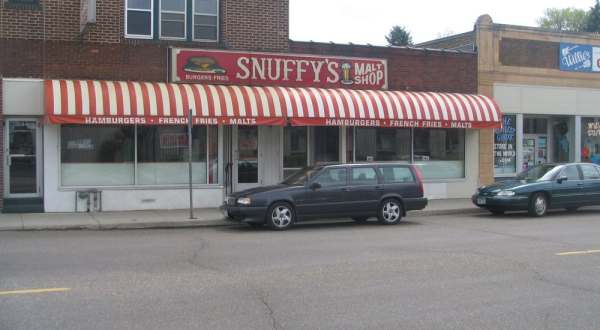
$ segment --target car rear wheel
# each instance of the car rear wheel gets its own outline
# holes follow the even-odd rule
[[[293,207],[289,203],[283,202],[277,202],[272,205],[269,210],[267,214],[267,223],[271,229],[276,230],[285,230],[290,228],[293,224],[295,220],[295,215]]]
[[[387,199],[383,201],[380,205],[378,212],[378,219],[380,223],[387,225],[393,225],[397,224],[401,221],[403,210],[401,203],[396,199],[390,198],[392,199]]]
[[[548,202],[546,196],[542,193],[535,193],[531,198],[529,203],[528,212],[530,216],[539,217],[541,217],[545,215],[547,211],[548,206]]]

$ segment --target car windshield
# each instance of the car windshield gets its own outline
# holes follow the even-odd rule
[[[520,173],[517,177],[518,180],[533,181],[547,181],[552,179],[561,168],[560,166],[548,164],[544,164],[542,165],[538,165]]]
[[[296,172],[284,180],[283,179],[282,184],[289,185],[302,185],[306,183],[313,175],[321,169],[321,167],[306,167]]]

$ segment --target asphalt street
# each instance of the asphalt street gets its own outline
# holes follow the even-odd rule
[[[256,230],[243,226],[163,230],[0,232],[0,329],[416,329],[600,329],[600,211],[581,211],[576,213],[553,213],[544,218],[529,218],[524,215],[491,216],[481,215],[414,217],[397,226],[381,226],[376,223],[358,224],[351,222],[301,225],[287,232]]]

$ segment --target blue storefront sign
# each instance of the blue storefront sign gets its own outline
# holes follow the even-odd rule
[[[598,61],[598,56],[600,53],[600,47],[594,47],[590,45],[585,45],[565,43],[561,43],[559,56],[560,66],[560,70],[564,71],[587,72],[596,72],[600,71],[600,67]]]

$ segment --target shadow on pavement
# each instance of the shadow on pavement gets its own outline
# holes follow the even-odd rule
[[[549,210],[545,216],[541,217],[532,217],[527,214],[528,213],[523,211],[515,212],[508,212],[503,215],[494,215],[490,213],[483,213],[472,215],[476,218],[496,220],[541,220],[549,218],[569,217],[573,216],[584,215],[594,215],[600,213],[600,208],[583,208],[576,211],[569,211],[562,209]]]
[[[408,227],[422,224],[418,222],[403,220],[399,224],[390,226],[383,225],[374,219],[363,223],[358,223],[352,220],[337,220],[326,221],[322,220],[316,221],[312,221],[300,222],[296,224],[290,229],[288,230],[293,232],[298,231],[325,230],[329,229],[332,230],[352,230],[360,228],[379,228],[383,229],[394,228]],[[214,229],[226,232],[237,232],[241,233],[271,231],[267,226],[265,226],[258,228],[253,228],[244,224],[217,228]]]

